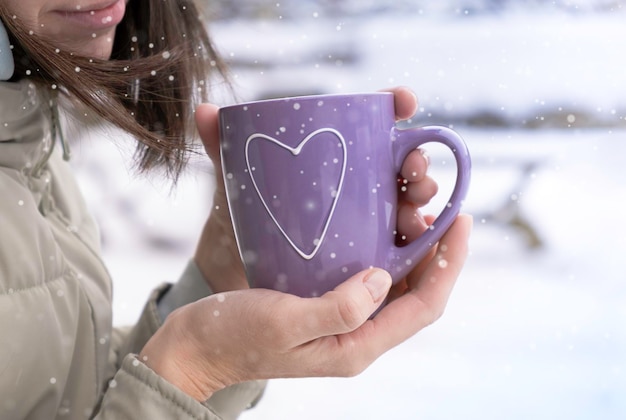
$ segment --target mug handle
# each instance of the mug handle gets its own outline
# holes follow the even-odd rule
[[[459,213],[469,187],[471,168],[471,161],[468,149],[462,138],[454,131],[448,128],[440,126],[423,127],[404,129],[393,128],[391,134],[393,157],[396,170],[399,173],[404,160],[409,153],[425,143],[435,142],[443,144],[453,152],[456,161],[457,173],[455,186],[447,204],[430,227],[421,235],[412,242],[402,247],[394,246],[391,251],[390,266],[390,273],[395,283],[401,279],[421,261],[428,252],[441,238],[451,225]]]

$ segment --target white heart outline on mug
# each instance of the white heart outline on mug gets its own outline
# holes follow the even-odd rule
[[[304,259],[309,260],[313,258],[319,250],[323,242],[334,213],[343,185],[346,172],[347,160],[347,147],[346,142],[342,134],[334,128],[321,128],[312,132],[303,139],[295,148],[291,147],[272,137],[261,133],[257,133],[250,135],[246,141],[245,150],[245,156],[247,169],[255,189],[262,203],[268,214],[284,237],[296,252]],[[262,194],[255,180],[249,157],[249,147],[251,142],[256,139],[263,139],[269,141],[282,148],[288,151],[294,156],[298,156],[306,144],[317,135],[325,132],[333,134],[341,141],[343,158],[340,178],[335,195],[327,218],[319,238],[315,238],[317,241],[312,252],[308,254],[300,249],[293,241],[285,231],[272,212]]]

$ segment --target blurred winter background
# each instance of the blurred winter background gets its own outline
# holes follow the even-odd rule
[[[260,405],[242,416],[247,419],[626,419],[626,224],[624,220],[626,197],[626,4],[621,0],[465,0],[436,2],[421,0],[212,0],[207,10],[207,23],[221,53],[229,63],[239,100],[317,93],[368,91],[404,84],[418,92],[421,109],[406,125],[444,124],[453,127],[467,140],[474,162],[472,185],[465,209],[476,217],[470,256],[443,319],[381,358],[362,375],[349,379],[272,380]],[[196,238],[211,205],[212,174],[209,162],[197,158],[174,192],[165,181],[133,178],[128,153],[97,137],[76,146],[74,162],[91,206],[102,227],[104,253],[115,281],[114,322],[121,325],[135,320],[150,290],[162,281],[174,281],[193,252]],[[431,209],[445,201],[446,190],[453,181],[453,163],[444,151],[429,148],[433,174],[443,189]],[[234,100],[217,93],[216,101],[223,105]]]

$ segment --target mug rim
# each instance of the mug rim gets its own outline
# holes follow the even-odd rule
[[[331,99],[344,97],[345,98],[371,96],[375,97],[384,96],[393,96],[393,92],[379,91],[377,92],[365,92],[343,93],[315,94],[308,95],[290,96],[249,101],[228,105],[222,106],[218,109],[225,110],[239,108],[246,106],[265,104],[270,103],[312,100],[318,100],[322,98],[331,98]]]

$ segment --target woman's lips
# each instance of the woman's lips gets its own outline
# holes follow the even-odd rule
[[[71,23],[93,30],[98,30],[107,29],[115,26],[120,23],[123,18],[125,11],[126,0],[115,0],[105,3],[101,3],[93,5],[77,6],[72,10],[58,10],[54,13],[61,15],[64,19],[71,20]]]

